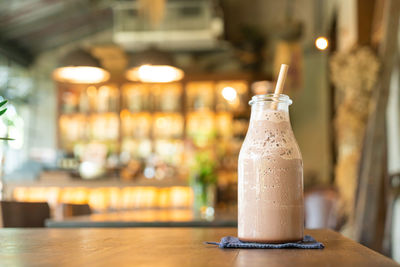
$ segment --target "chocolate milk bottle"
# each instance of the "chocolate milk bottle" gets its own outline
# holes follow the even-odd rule
[[[302,240],[304,227],[303,188],[303,166],[301,154],[290,124],[288,108],[292,101],[287,95],[282,94],[278,95],[255,95],[249,103],[252,107],[249,128],[245,139],[240,151],[238,163],[238,236],[241,241],[272,243]]]

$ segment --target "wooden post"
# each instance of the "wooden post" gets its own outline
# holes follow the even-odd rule
[[[390,82],[393,67],[395,58],[394,55],[397,50],[397,40],[399,24],[400,6],[400,1],[396,0],[385,0],[383,23],[383,34],[378,53],[381,60],[381,71],[377,86],[373,95],[375,106],[370,116],[365,137],[359,175],[359,182],[355,213],[355,234],[356,240],[367,246],[372,246],[376,242],[378,217],[379,209],[383,208],[379,202],[383,181],[382,183],[383,175],[387,169],[387,165],[385,160],[386,146],[386,125],[385,121]]]
[[[375,0],[357,0],[357,34],[358,38],[357,43],[359,46],[370,45],[372,32],[372,26],[373,18],[374,14]]]

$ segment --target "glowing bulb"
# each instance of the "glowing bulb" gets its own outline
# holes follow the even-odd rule
[[[327,49],[327,48],[329,44],[328,39],[325,37],[318,37],[315,41],[315,45],[319,50],[323,50]]]
[[[84,84],[100,83],[108,80],[110,76],[108,72],[101,68],[96,67],[80,66],[72,67],[74,66],[65,67],[57,68],[53,73],[53,78],[58,81],[62,82]]]
[[[167,124],[167,120],[165,118],[159,117],[161,118],[157,118],[156,123],[159,128],[163,128],[168,126]]]
[[[235,89],[231,87],[224,87],[222,91],[222,95],[227,101],[232,102],[236,99],[237,95],[237,93]]]
[[[142,65],[142,66],[127,71],[126,75],[128,80],[146,82],[162,83],[166,83],[181,80],[184,75],[183,71],[179,69],[172,66],[164,65]]]

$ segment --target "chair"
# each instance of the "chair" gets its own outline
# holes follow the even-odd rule
[[[320,189],[316,188],[305,193],[305,197],[304,201],[305,207],[305,224],[307,228],[324,228],[337,229],[339,221],[338,208],[339,196],[337,192],[332,188],[322,188]]]
[[[5,201],[0,201],[0,226],[5,227],[43,227],[46,225],[44,223],[47,218],[50,218],[50,210],[49,205],[45,202],[27,202]]]
[[[77,216],[86,215],[90,215],[92,212],[90,206],[87,204],[75,204],[63,203],[61,207],[62,211],[62,215],[64,218],[67,217]]]

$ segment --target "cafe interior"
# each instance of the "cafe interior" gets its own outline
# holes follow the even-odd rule
[[[306,229],[329,228],[400,263],[400,128],[399,0],[257,0],[251,1],[225,0],[14,0],[0,2],[0,107],[0,169],[0,225],[5,228],[36,227],[66,230],[71,228],[200,227],[237,227],[238,156],[249,126],[251,110],[249,102],[253,96],[273,93],[281,64],[289,65],[284,91],[293,101],[290,110],[290,122],[303,158],[305,225]]]

